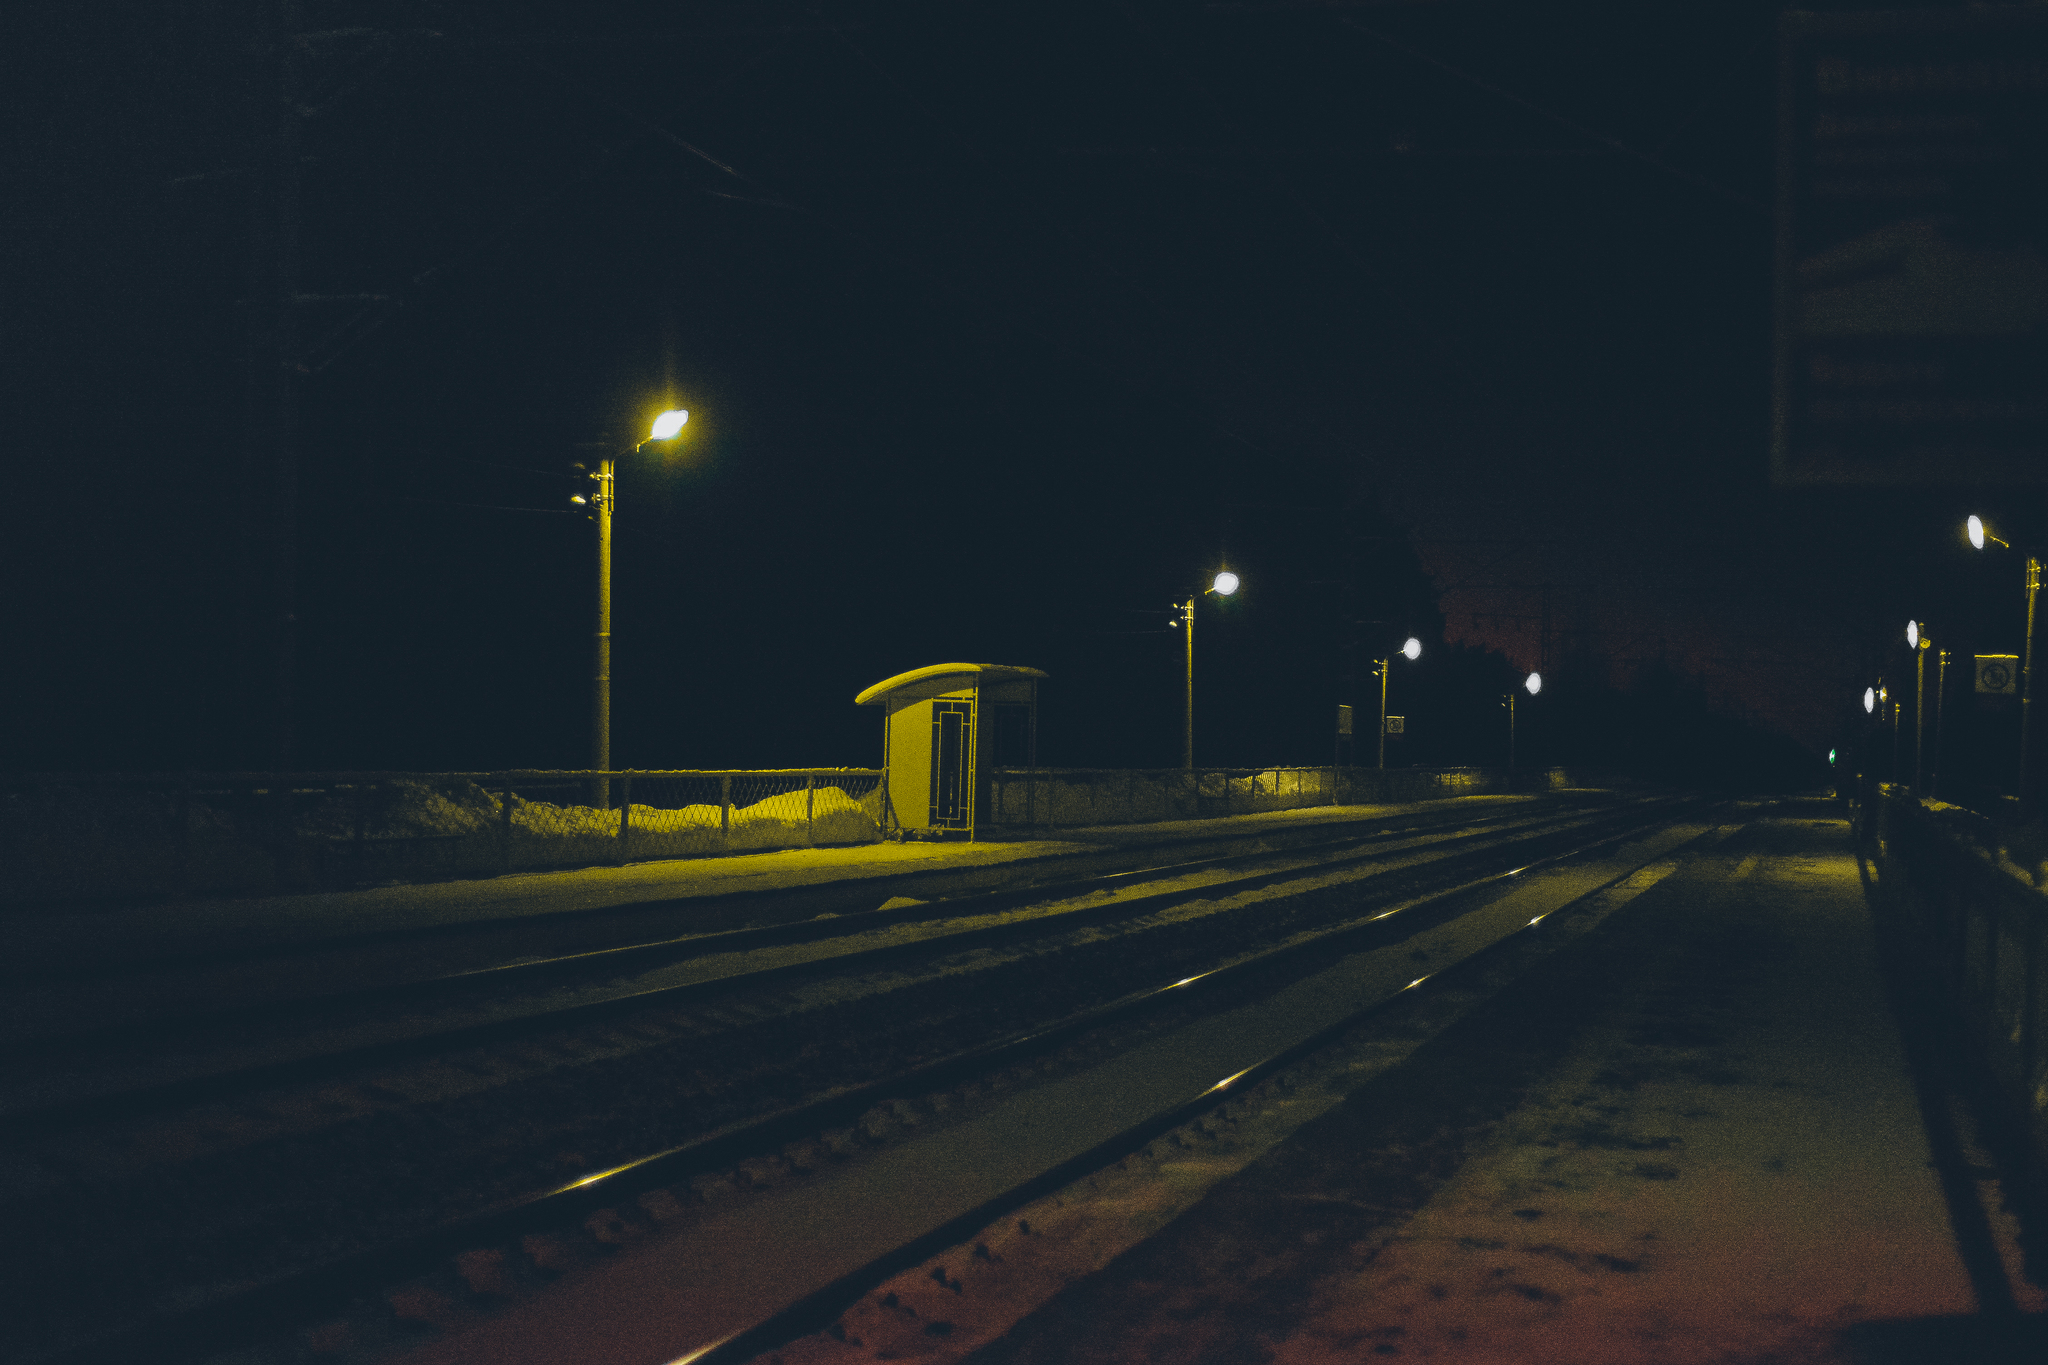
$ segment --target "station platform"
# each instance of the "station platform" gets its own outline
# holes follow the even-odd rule
[[[1385,822],[1455,819],[1460,811],[1484,815],[1599,794],[1593,789],[1560,789],[1542,794],[1482,795],[1398,804],[1332,806],[1156,823],[1062,829],[1053,837],[968,841],[882,842],[598,866],[426,883],[393,883],[347,890],[252,897],[162,899],[129,905],[22,908],[0,915],[0,976],[21,978],[100,965],[145,965],[160,957],[320,947],[364,937],[578,915],[642,906],[683,908],[796,892],[851,891],[870,884],[885,895],[888,883],[907,883],[913,899],[935,898],[1119,865],[1138,866],[1152,850],[1163,860],[1202,856],[1201,847],[1223,852],[1309,838],[1338,825],[1373,830]]]

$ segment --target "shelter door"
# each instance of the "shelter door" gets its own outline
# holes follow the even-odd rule
[[[930,827],[967,830],[972,826],[972,785],[970,775],[972,764],[973,702],[966,700],[945,700],[933,702]]]

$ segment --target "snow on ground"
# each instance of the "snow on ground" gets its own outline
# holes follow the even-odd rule
[[[834,1328],[765,1355],[758,1365],[837,1365],[880,1359],[963,1360],[1079,1285],[1097,1285],[1093,1316],[1031,1319],[1065,1324],[997,1360],[1200,1360],[1257,1342],[1257,1358],[1292,1365],[1389,1357],[1526,1365],[1677,1365],[1729,1361],[1808,1365],[1843,1361],[1841,1331],[1859,1323],[1973,1313],[1978,1306],[1959,1258],[1896,1031],[1885,1009],[1854,860],[1839,848],[1811,856],[1723,861],[1715,900],[1692,888],[1690,911],[1740,919],[1732,961],[1690,959],[1626,983],[1557,1067],[1477,1143],[1413,1213],[1393,1216],[1308,1284],[1258,1283],[1258,1247],[1212,1248],[1160,1263],[1235,1265],[1251,1282],[1121,1286],[1119,1257],[1176,1225],[1205,1195],[1420,1045],[1421,1035],[1360,1044],[1285,1090],[1269,1084],[1234,1105],[1225,1121],[1172,1134],[1117,1166],[1026,1208],[867,1294]],[[2015,1226],[1995,1209],[1988,1210],[2021,1308],[2038,1314],[2048,1301],[2021,1277]],[[1783,931],[1761,954],[1743,951],[1739,937],[1777,922]],[[1233,1320],[1220,1338],[1203,1334],[1220,1316]]]
[[[1782,863],[1762,875],[1804,895],[1802,908],[1835,932],[1789,936],[1783,955],[1754,964],[1742,991],[1687,1017],[1648,1048],[1642,1035],[1671,1025],[1646,1011],[1612,1017],[1395,1236],[1313,1290],[1307,1313],[1271,1356],[1276,1365],[1328,1361],[1391,1340],[1404,1356],[1473,1362],[1567,1360],[1668,1365],[1734,1360],[1835,1361],[1840,1330],[1866,1320],[1972,1313],[1978,1306],[1955,1246],[1895,1031],[1877,988],[1853,860],[1845,856]],[[2032,1312],[2044,1308],[2042,1292],[2019,1279],[2015,1238],[2007,1231],[2008,1274]],[[1755,886],[1760,864],[1750,859],[1733,880]]]
[[[487,875],[512,868],[542,868],[621,860],[620,811],[531,799],[513,790],[509,823],[502,796],[466,780],[402,779],[365,787],[298,793],[292,797],[291,838],[280,847],[273,813],[253,792],[198,790],[188,805],[174,791],[63,786],[0,794],[0,862],[9,872],[0,885],[0,901],[50,901],[185,891],[244,895],[276,888]],[[780,793],[732,807],[728,829],[717,803],[662,807],[634,802],[627,813],[627,860],[692,857],[821,844],[864,844],[879,841],[879,789],[857,797],[832,785]]]

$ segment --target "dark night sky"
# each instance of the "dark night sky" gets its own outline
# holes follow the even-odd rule
[[[1618,679],[1656,656],[1703,677],[1720,704],[1825,749],[1908,615],[1942,616],[1986,577],[1952,534],[1965,510],[2037,511],[2003,490],[1785,491],[1768,483],[1774,5],[1723,0],[1641,4],[579,4],[304,0],[301,290],[345,299],[304,306],[298,530],[301,766],[427,769],[581,765],[586,751],[590,528],[576,517],[455,505],[561,509],[581,445],[630,442],[665,405],[692,410],[686,440],[622,468],[616,556],[614,762],[635,768],[872,764],[880,722],[850,698],[885,675],[954,658],[1045,667],[1044,761],[1076,765],[1170,765],[1178,760],[1180,643],[1163,610],[1226,558],[1248,588],[1201,627],[1201,759],[1212,762],[1325,762],[1347,639],[1367,652],[1414,629],[1503,650],[1522,669],[1578,649]],[[0,766],[38,770],[251,766],[263,761],[269,666],[247,640],[274,528],[269,454],[250,464],[248,311],[277,71],[269,2],[32,5],[11,52],[3,333],[10,452],[8,669],[16,698]],[[1431,583],[1402,570],[1411,544]]]

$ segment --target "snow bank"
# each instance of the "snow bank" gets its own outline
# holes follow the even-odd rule
[[[620,811],[526,798],[514,783],[509,823],[501,795],[466,779],[421,777],[301,789],[288,794],[197,783],[190,793],[156,787],[55,783],[0,792],[0,905],[175,894],[256,894],[586,865],[878,840],[879,787],[862,799],[835,785],[778,793],[733,808],[728,829],[716,803],[665,807],[633,802],[626,816],[627,838],[620,846]],[[535,788],[566,795],[572,788],[558,782]]]

